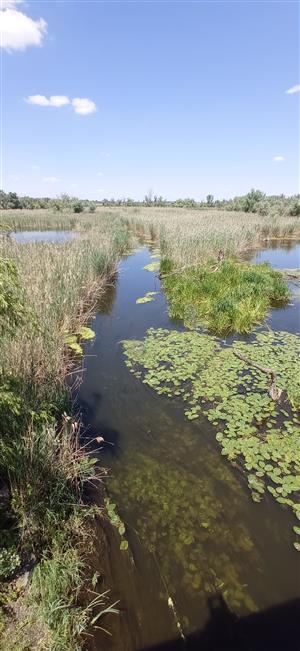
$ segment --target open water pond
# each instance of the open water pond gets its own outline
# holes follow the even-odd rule
[[[253,262],[258,263],[268,262],[276,269],[292,269],[300,267],[300,242],[293,240],[271,240],[266,243],[266,247],[257,251],[252,259]]]
[[[65,243],[73,239],[78,236],[78,233],[73,231],[51,230],[39,231],[20,231],[8,233],[10,237],[19,243],[27,244],[28,243],[40,242],[51,243]]]
[[[267,262],[272,265],[275,269],[299,269],[300,265],[300,242],[293,240],[271,240],[266,243],[266,247],[258,251],[251,257],[251,261],[257,264]],[[290,303],[282,308],[270,311],[266,322],[268,326],[275,330],[283,330],[296,333],[300,331],[300,281],[289,280],[288,283],[292,296]]]
[[[113,638],[108,638],[106,648],[131,651],[148,648],[180,637],[179,625],[186,637],[205,630],[210,621],[213,601],[218,595],[234,614],[241,617],[290,602],[300,596],[299,575],[299,555],[293,547],[294,536],[292,527],[295,522],[289,510],[285,510],[268,495],[259,503],[254,503],[243,476],[221,455],[219,446],[215,439],[215,429],[204,416],[190,422],[185,417],[181,399],[161,396],[131,373],[125,364],[122,340],[144,338],[149,327],[165,328],[171,331],[184,331],[183,326],[169,319],[166,301],[155,272],[145,270],[144,266],[154,261],[147,247],[138,250],[121,262],[116,287],[111,288],[101,309],[91,325],[96,333],[95,339],[85,345],[85,371],[79,397],[90,436],[102,435],[108,443],[101,454],[101,462],[109,469],[108,490],[126,527],[126,535],[133,559],[130,576],[125,576],[115,567],[116,597],[135,613],[137,624],[131,640],[124,640],[115,646]],[[139,305],[136,300],[149,294],[153,299]],[[284,310],[286,329],[291,318],[289,311]],[[272,326],[276,310],[272,310],[269,321]]]

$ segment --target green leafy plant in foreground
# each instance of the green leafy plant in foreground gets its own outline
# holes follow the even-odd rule
[[[115,607],[117,603],[108,604],[108,591],[97,595],[84,606],[79,604],[83,583],[84,562],[78,548],[69,546],[64,548],[61,541],[57,541],[51,558],[44,557],[34,571],[28,599],[37,609],[37,613],[46,628],[48,639],[48,648],[54,651],[73,651],[82,649],[82,640],[89,627],[96,625],[110,635],[107,630],[99,626],[99,620],[105,615],[119,612]]]
[[[281,504],[291,507],[296,517],[300,520],[300,449],[299,426],[300,390],[299,341],[296,336],[285,332],[265,332],[258,334],[252,343],[235,342],[232,347],[222,347],[217,339],[212,336],[195,332],[174,332],[162,329],[150,329],[143,341],[123,341],[127,365],[134,374],[158,393],[169,397],[180,396],[186,404],[185,415],[190,420],[197,419],[203,412],[217,430],[216,437],[221,447],[221,453],[245,473],[254,500],[258,502],[267,491]],[[283,390],[282,400],[277,404],[268,394],[269,379],[266,374],[237,357],[235,351],[241,353],[250,361],[274,369],[277,375],[277,386]],[[299,549],[297,540],[294,548]]]
[[[271,303],[275,301],[285,303],[289,297],[289,291],[281,273],[272,269],[267,263],[256,265],[242,263],[230,259],[218,264],[212,262],[205,265],[192,267],[176,271],[171,263],[164,259],[161,264],[161,270],[164,286],[169,304],[170,316],[176,318],[181,318],[187,327],[203,326],[215,334],[224,335],[234,332],[245,333],[250,332],[253,326],[263,320]]]

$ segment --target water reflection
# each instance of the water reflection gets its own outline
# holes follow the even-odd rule
[[[300,267],[300,243],[294,240],[274,240],[276,241],[269,240],[266,247],[256,252],[252,259],[253,262],[259,264],[259,263],[268,262],[276,269],[292,269]]]

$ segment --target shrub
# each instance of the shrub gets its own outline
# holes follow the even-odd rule
[[[73,212],[75,213],[79,213],[83,212],[84,208],[83,203],[79,201],[73,204]]]

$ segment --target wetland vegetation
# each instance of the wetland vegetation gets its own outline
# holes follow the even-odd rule
[[[94,510],[83,502],[84,487],[95,477],[94,462],[80,441],[80,423],[72,411],[70,390],[80,372],[80,362],[70,355],[70,338],[82,341],[90,336],[90,330],[84,326],[91,316],[101,295],[114,276],[118,259],[128,246],[128,236],[120,221],[113,225],[104,217],[88,237],[77,238],[65,244],[30,243],[22,244],[4,236],[1,242],[0,294],[1,298],[1,380],[0,401],[1,429],[0,456],[1,488],[4,506],[1,513],[2,545],[0,569],[2,614],[1,626],[5,628],[6,616],[10,602],[16,600],[16,612],[21,611],[18,599],[22,602],[22,588],[16,589],[17,582],[10,583],[22,568],[34,566],[31,589],[23,615],[12,635],[11,624],[3,634],[5,648],[27,649],[35,629],[38,638],[47,640],[46,649],[75,649],[95,614],[110,605],[106,598],[94,600],[92,610],[84,601],[83,592],[92,587],[88,573],[87,559],[92,547]],[[29,224],[32,230],[37,225],[34,221]]]
[[[198,474],[202,431],[192,430],[161,442],[169,462],[165,462],[160,444],[128,445],[124,458],[117,459],[108,486],[117,504],[108,496],[104,506],[117,525],[123,552],[128,548],[127,513],[137,511],[133,520],[141,542],[159,565],[164,587],[160,599],[177,603],[181,629],[190,630],[188,607],[180,604],[179,585],[188,602],[204,603],[207,596],[220,591],[229,607],[238,614],[260,607],[253,586],[248,590],[243,577],[264,564],[257,547],[257,539],[242,516],[246,503],[242,484],[247,484],[254,502],[265,502],[275,497],[276,507],[288,513],[294,553],[300,549],[299,506],[299,342],[296,334],[265,329],[263,323],[271,306],[283,307],[292,297],[282,273],[266,263],[254,265],[240,256],[269,237],[300,238],[299,216],[291,210],[265,211],[261,208],[238,213],[242,204],[198,207],[165,206],[152,202],[150,206],[95,206],[95,211],[71,212],[67,204],[55,210],[4,210],[1,215],[1,231],[69,231],[79,236],[65,242],[20,242],[2,234],[0,266],[1,384],[0,393],[1,439],[2,549],[0,559],[2,615],[0,623],[6,650],[32,648],[42,638],[46,649],[65,651],[82,647],[91,622],[102,625],[101,617],[110,611],[115,614],[115,603],[105,594],[91,595],[97,581],[89,571],[89,555],[93,547],[93,520],[100,508],[86,503],[86,487],[99,473],[88,447],[82,443],[80,418],[71,399],[92,364],[104,365],[102,379],[112,373],[111,394],[120,374],[132,378],[131,393],[145,389],[183,411],[189,427],[208,422],[210,439],[217,442],[219,463],[213,451],[203,448],[207,458],[202,464],[203,477]],[[108,285],[116,282],[117,263],[122,255],[146,242],[151,252],[138,271],[143,280],[135,296],[128,284],[125,305],[137,310],[137,331],[126,330],[124,311],[113,347],[118,346],[118,370],[110,369],[111,339],[104,355],[93,354],[103,334],[96,331],[96,337],[88,326]],[[25,599],[17,581],[28,567],[32,577]],[[180,467],[184,446],[199,446],[184,468]],[[266,367],[276,375],[276,388],[281,393],[278,400],[270,395],[270,373],[261,369]],[[93,426],[102,442],[106,427],[97,421]],[[166,295],[170,315],[161,328],[161,314],[167,314],[162,289]],[[225,499],[216,493],[218,484],[230,493]],[[219,339],[235,333],[248,334],[245,338]],[[119,416],[125,419],[127,388]],[[82,377],[82,352],[86,353],[86,372]],[[110,423],[114,406],[105,417]],[[236,505],[231,517],[230,501]],[[13,627],[10,614],[18,619]]]

